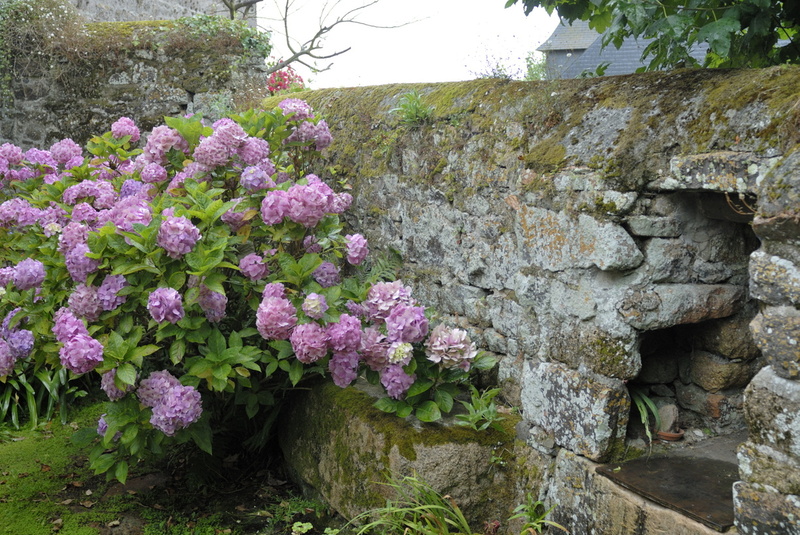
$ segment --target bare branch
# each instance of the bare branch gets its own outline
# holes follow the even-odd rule
[[[321,68],[310,63],[315,60],[323,61],[332,59],[349,51],[351,47],[329,53],[320,53],[324,46],[324,38],[337,27],[349,24],[378,29],[390,29],[399,28],[417,21],[411,21],[394,25],[385,25],[363,21],[359,19],[367,9],[376,5],[383,0],[370,0],[361,5],[353,7],[334,17],[334,12],[342,5],[343,0],[328,1],[324,3],[320,12],[318,28],[312,36],[303,42],[292,38],[289,23],[292,15],[296,13],[295,0],[279,0],[272,1],[280,18],[268,19],[280,23],[286,48],[289,52],[289,56],[269,68],[266,72],[271,73],[282,69],[294,62],[301,64],[314,72],[322,72],[331,68],[333,63]],[[255,4],[263,0],[241,0],[241,4]],[[227,4],[236,0],[221,0]]]

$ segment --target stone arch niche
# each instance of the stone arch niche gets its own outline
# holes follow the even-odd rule
[[[737,192],[695,191],[662,192],[653,197],[650,204],[656,216],[647,214],[633,217],[628,228],[638,237],[645,259],[639,270],[645,273],[657,296],[648,308],[667,312],[646,314],[636,310],[636,301],[628,303],[624,312],[640,330],[639,343],[641,369],[636,377],[628,381],[628,386],[648,395],[660,409],[663,428],[690,430],[697,436],[738,433],[745,430],[744,407],[744,390],[765,362],[748,328],[759,308],[747,291],[749,256],[760,244],[751,227],[756,197]],[[628,427],[629,437],[641,434],[642,426],[634,405]],[[669,219],[659,219],[665,211]],[[660,220],[658,231],[653,224]]]

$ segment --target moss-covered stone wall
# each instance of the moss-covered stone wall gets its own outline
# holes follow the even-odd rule
[[[372,249],[397,249],[405,260],[404,280],[414,286],[415,295],[450,323],[465,327],[484,350],[495,353],[500,361],[498,376],[507,402],[522,409],[523,422],[517,429],[534,451],[543,452],[559,466],[536,491],[561,501],[554,515],[574,533],[601,533],[614,513],[588,468],[647,446],[628,389],[634,386],[676,416],[668,424],[685,430],[686,441],[750,431],[739,452],[740,476],[736,494],[736,523],[741,533],[780,532],[781,525],[796,526],[797,491],[768,468],[781,461],[796,469],[800,453],[795,447],[799,435],[791,409],[800,390],[797,349],[798,175],[800,68],[785,66],[762,70],[724,71],[693,70],[580,80],[543,82],[477,81],[473,82],[322,90],[299,94],[327,119],[335,139],[317,173],[351,183],[356,202],[350,224],[369,238]],[[404,126],[396,109],[403,96],[415,89],[432,111],[430,122]],[[558,482],[557,473],[585,473],[580,489]],[[699,525],[680,532],[703,533]]]
[[[144,132],[163,122],[163,117],[203,111],[207,116],[220,116],[237,105],[256,103],[266,95],[264,56],[245,46],[246,41],[230,28],[207,19],[188,24],[178,21],[150,21],[83,23],[78,21],[50,42],[31,41],[13,52],[15,56],[11,81],[12,100],[0,105],[0,143],[10,142],[25,148],[45,148],[67,136],[82,145],[92,136],[102,134],[121,116],[133,117]]]

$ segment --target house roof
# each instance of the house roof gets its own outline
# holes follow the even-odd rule
[[[543,52],[547,52],[561,50],[582,50],[586,49],[599,38],[600,34],[594,30],[590,29],[587,21],[575,20],[570,24],[562,20],[551,35],[537,50]]]

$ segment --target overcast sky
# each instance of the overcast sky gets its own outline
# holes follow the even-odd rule
[[[333,29],[325,41],[325,52],[329,53],[351,47],[351,51],[332,59],[334,65],[329,71],[313,74],[302,68],[297,68],[312,88],[376,85],[401,82],[436,82],[469,80],[499,64],[513,74],[523,75],[525,67],[525,57],[550,36],[558,21],[542,10],[525,17],[520,4],[504,9],[504,0],[382,0],[378,3],[358,13],[358,20],[377,25],[390,26],[411,22],[401,28],[379,29],[352,24],[343,24]],[[319,27],[319,18],[325,4],[330,8],[336,0],[295,0],[289,20],[289,33],[296,39],[308,40]],[[267,19],[280,10],[275,4],[284,0],[264,0],[259,6],[259,21],[261,26],[278,30],[277,23]],[[340,0],[326,22],[330,24],[350,8],[365,4],[365,0]],[[288,55],[283,44],[284,37],[273,30],[276,57]],[[327,63],[318,63],[319,68]]]

